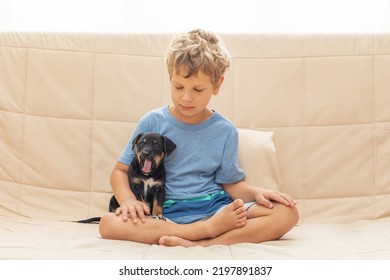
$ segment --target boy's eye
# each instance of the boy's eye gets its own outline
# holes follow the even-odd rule
[[[178,90],[180,90],[184,88],[179,86],[178,86],[174,87]]]
[[[201,92],[205,89],[199,89],[195,88],[194,90],[197,92]]]

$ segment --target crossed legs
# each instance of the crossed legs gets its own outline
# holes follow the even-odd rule
[[[219,244],[231,244],[245,242],[257,243],[269,240],[278,239],[291,229],[296,223],[298,219],[298,214],[295,207],[287,207],[283,205],[275,203],[274,208],[270,209],[256,204],[246,210],[242,200],[237,199],[209,219],[204,221],[200,221],[190,224],[178,224],[152,219],[148,219],[144,222],[133,223],[131,220],[124,222],[121,216],[117,216],[113,213],[103,216],[100,222],[100,233],[103,238],[110,239],[126,240],[150,244],[158,244],[168,246],[183,246],[187,247],[196,245],[207,246]]]
[[[287,207],[281,204],[274,203],[274,208],[270,209],[256,204],[248,209],[246,224],[242,227],[238,227],[225,232],[214,238],[211,238],[199,240],[188,240],[175,235],[171,236],[166,235],[160,238],[159,243],[160,245],[171,246],[180,246],[187,247],[199,245],[201,246],[220,245],[227,245],[239,243],[260,243],[266,241],[275,240],[280,238],[295,226],[298,220],[298,213],[295,206]]]

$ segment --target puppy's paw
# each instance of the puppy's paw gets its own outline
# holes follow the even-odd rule
[[[162,215],[150,215],[149,217],[153,219],[163,220],[166,221],[165,217]]]

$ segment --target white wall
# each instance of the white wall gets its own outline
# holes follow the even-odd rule
[[[57,31],[80,32],[180,32],[196,27],[200,27],[218,32],[249,33],[364,33],[368,32],[385,33],[390,32],[390,0],[241,0],[237,1],[215,0],[198,0],[194,1],[172,0],[0,0],[0,31]]]

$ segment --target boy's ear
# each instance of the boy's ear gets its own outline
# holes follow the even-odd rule
[[[224,76],[221,76],[221,78],[219,80],[216,84],[214,89],[213,94],[216,95],[218,94],[221,86],[224,80]]]

